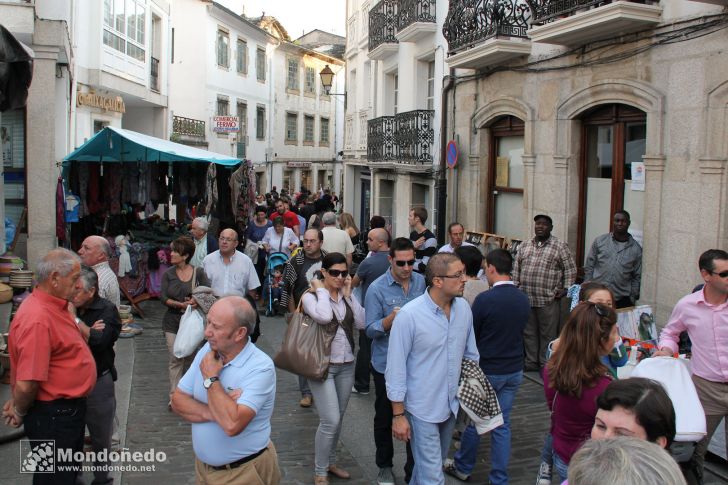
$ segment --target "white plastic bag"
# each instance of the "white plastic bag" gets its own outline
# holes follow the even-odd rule
[[[180,358],[186,357],[194,353],[204,338],[204,322],[202,314],[197,310],[188,305],[185,312],[181,318],[177,335],[175,339],[173,351],[175,357]]]

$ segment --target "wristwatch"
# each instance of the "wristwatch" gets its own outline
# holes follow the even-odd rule
[[[219,381],[219,377],[217,376],[213,376],[208,378],[203,381],[203,386],[205,389],[209,389],[212,385],[214,382]]]

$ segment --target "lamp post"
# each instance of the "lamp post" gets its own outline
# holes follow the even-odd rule
[[[331,93],[330,91],[332,87],[333,82],[333,78],[335,74],[327,64],[320,73],[320,77],[323,88],[326,95],[340,96],[344,96],[344,106],[346,109],[346,101],[347,97],[346,93]]]

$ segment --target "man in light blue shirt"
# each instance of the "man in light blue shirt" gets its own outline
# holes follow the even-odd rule
[[[393,321],[399,309],[425,292],[425,278],[420,274],[413,272],[415,261],[414,245],[409,238],[396,238],[390,248],[388,258],[390,266],[385,273],[372,282],[368,289],[365,299],[366,329],[367,337],[372,338],[372,349],[371,362],[376,394],[374,424],[374,436],[376,448],[376,463],[379,468],[378,485],[394,484],[393,465],[392,461],[394,452],[392,437],[392,407],[386,392],[385,373],[387,362],[387,353],[389,336]],[[405,466],[405,482],[411,477],[414,462],[409,442],[407,448],[407,462]]]
[[[480,361],[472,326],[472,315],[469,304],[462,297],[466,276],[464,265],[455,254],[438,253],[429,260],[426,270],[426,278],[430,285],[427,291],[400,310],[394,320],[390,334],[385,375],[387,395],[392,404],[393,417],[392,428],[394,437],[403,441],[411,440],[415,464],[410,485],[430,485],[445,484],[443,465],[448,450],[459,405],[456,395],[463,358]]]
[[[255,324],[255,312],[245,297],[229,296],[219,300],[210,308],[205,334],[208,342],[197,354],[190,368],[178,385],[172,399],[173,410],[192,424],[192,439],[195,456],[195,470],[198,483],[254,483],[279,484],[280,476],[275,448],[270,440],[271,423],[276,387],[276,374],[272,360],[248,340]]]

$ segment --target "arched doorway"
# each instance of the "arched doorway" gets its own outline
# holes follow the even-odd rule
[[[487,185],[488,203],[487,208],[486,231],[510,238],[523,239],[523,226],[524,210],[523,206],[524,172],[522,157],[524,153],[524,122],[519,118],[512,116],[500,116],[488,127],[490,135]]]

